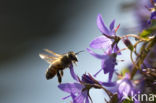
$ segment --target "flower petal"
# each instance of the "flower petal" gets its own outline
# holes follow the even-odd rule
[[[73,100],[75,100],[73,99],[77,96],[76,95],[75,96],[72,92],[71,95],[71,96]]]
[[[87,95],[85,103],[89,103],[89,99]]]
[[[64,100],[72,96],[70,95],[67,96],[62,98]]]
[[[151,13],[151,20],[154,19],[156,19],[156,11],[155,11]]]
[[[73,103],[84,103],[85,98],[81,93],[80,95],[74,98]]]
[[[104,71],[104,75],[105,74],[109,72],[109,69],[106,64],[105,65],[106,60],[102,60],[101,63],[101,67]],[[107,55],[107,57],[105,59],[109,57]]]
[[[126,82],[122,82],[119,86],[119,92],[118,90],[119,94],[121,94],[126,93],[124,94],[128,95],[131,89],[130,85]]]
[[[121,52],[119,52],[119,48],[116,43],[113,48],[114,49],[114,53],[118,53],[116,54],[121,55]]]
[[[115,57],[112,53],[111,55],[107,55],[105,58],[105,59],[102,60],[101,68],[104,70],[104,74],[108,73],[112,73],[114,70],[115,65],[117,64],[116,61],[116,55]]]
[[[110,39],[104,36],[101,36],[96,38],[90,43],[90,47],[96,49],[107,49],[111,46],[112,42]]]
[[[75,74],[72,63],[69,68],[70,68],[70,73],[73,79],[77,81],[78,81],[78,76]]]
[[[90,75],[83,74],[82,79],[83,82],[90,84],[94,84],[95,83],[91,77],[90,76]]]
[[[113,71],[109,73],[109,76],[108,81],[111,82],[114,72],[114,70],[111,70]]]
[[[109,31],[105,25],[102,19],[102,17],[100,13],[97,18],[97,25],[100,31],[104,34],[109,35]]]
[[[94,74],[94,78],[95,77],[104,69],[100,69],[97,73]]]
[[[112,54],[113,50],[112,52],[112,46],[108,48],[104,53],[108,55]]]
[[[115,21],[116,20],[113,20],[110,25],[110,30],[112,31],[114,29]]]
[[[87,47],[87,51],[93,56],[99,59],[103,59],[107,56],[105,55],[101,55],[94,52],[88,48]]]
[[[83,88],[81,84],[77,83],[66,83],[58,85],[58,89],[59,88],[64,91],[70,93],[77,93],[81,92],[82,87]]]
[[[107,87],[113,87],[117,85],[117,83],[115,82],[103,82],[99,81],[100,84]]]

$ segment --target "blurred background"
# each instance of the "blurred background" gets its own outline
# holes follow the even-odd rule
[[[114,18],[116,21],[116,27],[120,22],[121,26],[118,32],[118,35],[131,32],[122,29],[135,26],[135,22],[133,10],[127,12],[128,7],[134,4],[134,0],[101,0],[97,1],[93,0],[68,0],[64,1],[58,0],[24,0],[20,1],[15,0],[11,1],[6,0],[4,1],[0,1],[0,103],[64,103],[65,101],[61,100],[61,98],[67,96],[68,94],[62,91],[57,88],[58,83],[56,77],[51,80],[46,80],[45,76],[45,72],[48,66],[48,65],[45,61],[40,59],[38,55],[39,53],[43,53],[43,49],[47,48],[58,53],[65,53],[72,50],[76,52],[81,50],[85,50],[89,45],[90,42],[96,37],[101,35],[96,25],[96,17],[100,12],[103,16],[104,22],[108,25]],[[93,74],[99,70],[101,62],[95,58],[91,56],[86,52],[79,54],[79,61],[78,65],[74,68],[76,73],[80,76],[84,73],[89,73]],[[91,90],[91,95],[96,103],[104,103],[104,95],[105,93],[99,90]],[[126,63],[121,63],[115,68],[123,68],[125,64],[130,63],[125,51],[119,59],[124,59]],[[69,70],[67,69],[63,78],[63,83],[69,82],[73,82],[72,78],[70,77]],[[106,81],[107,75],[104,78],[103,73],[99,73],[101,74],[96,78]],[[65,103],[69,103],[70,99],[68,99]],[[124,47],[121,42],[121,48]]]

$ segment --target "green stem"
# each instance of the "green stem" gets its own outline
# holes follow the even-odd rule
[[[134,64],[136,64],[138,68],[136,68],[136,66],[133,67],[131,75],[131,79],[133,79],[133,78],[136,73],[138,69],[141,69],[141,64],[143,64],[144,60],[150,51],[152,47],[153,47],[156,42],[156,37],[155,37],[152,39],[147,43],[146,41],[141,48],[140,55],[141,56],[137,57],[136,63]]]
[[[121,37],[120,39],[126,38],[129,37],[133,37],[139,40],[145,41],[149,41],[148,40],[141,37],[135,34],[128,34],[126,35]]]
[[[135,68],[138,68],[133,59],[133,55],[132,57],[133,53],[133,51],[130,51],[130,58]]]

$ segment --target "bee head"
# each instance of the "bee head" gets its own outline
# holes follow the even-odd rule
[[[71,60],[75,62],[77,62],[78,61],[75,53],[71,51],[72,52],[68,52],[68,56],[70,59]]]

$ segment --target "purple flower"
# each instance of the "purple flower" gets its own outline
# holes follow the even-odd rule
[[[116,31],[118,30],[119,26],[118,24],[118,27],[115,29],[114,30],[115,20],[112,21],[109,27],[109,29],[105,26],[104,22],[103,22],[101,14],[99,14],[97,18],[97,25],[99,29],[103,35],[104,36],[100,36],[96,38],[90,43],[90,47],[96,49],[107,49],[111,47],[113,45],[113,48],[114,46],[117,50],[118,48],[118,47],[114,45],[113,44],[115,41],[117,44],[118,40],[116,39],[120,39],[116,36]]]
[[[117,64],[116,61],[116,53],[113,53],[112,49],[111,51],[111,48],[106,52],[102,55],[98,54],[87,48],[87,51],[93,56],[101,60],[102,61],[101,65],[101,69],[93,76],[97,76],[103,69],[104,74],[110,73],[109,74],[109,83],[111,81],[113,74],[115,70],[115,65]]]
[[[140,32],[144,29],[148,27],[147,22],[147,18],[149,18],[150,12],[144,7],[147,2],[147,0],[141,0],[143,1],[137,0],[137,5],[136,3],[137,7],[136,10],[134,12],[136,16],[135,17],[138,25],[138,29]]]
[[[77,81],[78,81],[78,76],[75,74],[72,63],[69,68],[70,68],[70,73],[73,79]]]
[[[151,13],[150,15],[150,19],[148,20],[148,24],[150,24],[152,20],[156,20],[156,13],[155,6],[155,2],[153,2],[152,7],[153,8],[148,8]]]
[[[83,85],[79,83],[63,83],[65,84],[60,84],[58,87],[62,90],[68,93],[70,93],[70,95],[62,99],[65,99],[71,96],[73,100],[73,102],[71,103],[89,103],[88,91],[86,90],[83,91],[84,87],[85,89],[84,85]]]
[[[147,0],[144,0],[140,1],[142,2],[138,1],[137,6],[136,15],[138,16],[138,20],[141,24],[141,30],[146,28],[150,25],[147,24],[151,24],[152,19],[153,20],[156,20],[156,8],[155,10],[156,5],[155,7],[156,0],[149,0],[151,1]]]
[[[108,36],[113,36],[117,34],[115,34],[117,30],[114,29],[115,21],[115,20],[112,21],[109,27],[109,29],[106,27],[103,21],[102,16],[100,13],[97,18],[97,25],[99,29],[101,32],[102,33],[107,35]]]
[[[155,15],[154,4],[156,1],[156,0],[151,0],[153,2],[150,2],[150,0],[138,0],[137,1],[136,3],[137,7],[135,10],[136,20],[137,20],[139,25],[138,24],[139,28],[140,33],[143,29],[147,29],[150,25],[148,24],[151,24],[151,20],[155,19],[156,13]]]
[[[133,87],[132,83],[130,79],[130,75],[129,74],[125,74],[125,77],[122,79],[117,81],[118,87],[118,95],[123,96],[123,95],[127,95],[128,96],[133,88]]]
[[[106,49],[110,47],[111,47],[112,43],[112,40],[108,38],[105,36],[100,36],[96,38],[90,43],[90,47],[96,49]]]
[[[130,78],[130,74],[126,73],[124,77],[122,79],[118,80],[116,86],[117,84],[117,88],[118,96],[119,100],[121,101],[125,99],[130,99],[129,96],[131,97],[135,95],[136,92],[137,94],[137,91],[135,87],[136,87],[136,86],[132,80]],[[134,103],[139,103],[141,102],[137,102],[139,101],[135,98],[133,98]]]
[[[91,101],[91,98],[89,94],[89,90],[93,87],[99,88],[94,85],[97,84],[101,85],[98,83],[99,82],[94,79],[93,78],[91,75],[86,75],[85,73],[82,77],[82,79],[81,81],[78,77],[79,80],[77,82],[79,83],[68,83],[60,84],[58,87],[62,90],[68,93],[70,93],[70,95],[62,99],[65,99],[71,96],[73,100],[73,103],[89,103],[89,97]]]
[[[89,84],[98,84],[99,82],[94,79],[89,73],[89,75],[83,74],[82,79],[82,81],[81,82]]]
[[[112,83],[102,82],[95,80],[89,73],[88,75],[84,74],[83,73],[82,80],[80,80],[79,77],[77,83],[68,83],[60,84],[58,87],[62,90],[70,94],[70,95],[62,99],[68,99],[66,98],[72,97],[73,102],[71,103],[89,103],[89,98],[92,102],[92,100],[89,94],[89,90],[92,88],[101,89],[103,89],[102,85],[109,87],[111,87],[115,85]],[[105,90],[108,92],[106,89]]]
[[[101,59],[102,63],[101,64],[101,69],[93,76],[95,76],[103,70],[104,72],[104,74],[109,73],[109,82],[111,81],[113,74],[115,70],[114,68],[117,63],[116,62],[116,58],[117,54],[121,54],[117,51],[119,51],[119,49],[117,45],[117,44],[120,39],[117,35],[116,37],[116,32],[118,29],[120,25],[118,25],[116,29],[114,28],[115,22],[115,20],[112,21],[108,29],[107,27],[106,27],[103,20],[102,21],[102,17],[100,13],[97,18],[97,25],[99,29],[103,35],[104,36],[100,36],[96,38],[90,43],[90,47],[96,49],[102,49],[106,50],[103,55],[97,54],[95,53],[91,50],[87,48],[87,50],[90,54],[99,59]]]
[[[156,11],[155,11],[151,13],[151,16],[150,18],[151,20],[154,19],[152,20],[156,19]]]

